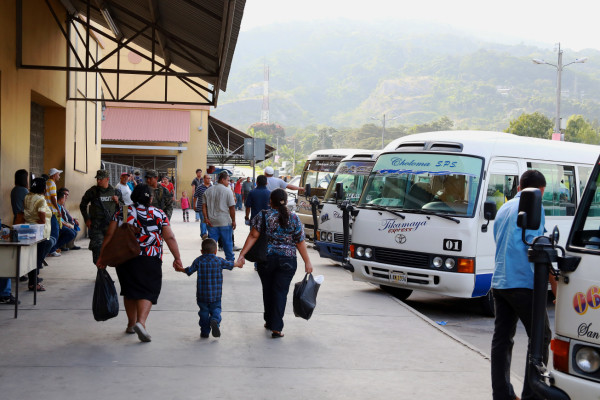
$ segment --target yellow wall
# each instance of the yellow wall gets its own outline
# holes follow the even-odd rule
[[[58,71],[16,69],[16,1],[0,1],[0,184],[0,216],[4,222],[12,222],[12,212],[10,202],[10,192],[14,184],[14,172],[19,169],[30,169],[29,161],[31,102],[36,102],[45,107],[44,170],[55,167],[65,171],[57,185],[70,187],[71,195],[66,208],[78,215],[78,203],[85,190],[95,182],[94,175],[100,164],[100,143],[94,143],[94,118],[90,118],[87,127],[82,126],[84,140],[87,134],[87,144],[76,154],[88,152],[85,170],[75,171],[74,164],[75,121],[85,121],[82,105],[88,104],[90,115],[97,109],[94,103],[79,103],[77,111],[74,102],[66,102],[67,73]],[[64,66],[66,60],[66,43],[48,8],[43,0],[24,0],[23,5],[23,64]],[[49,1],[62,22],[66,19],[64,8],[58,0]]]

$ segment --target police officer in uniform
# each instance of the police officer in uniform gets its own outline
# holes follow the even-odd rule
[[[145,175],[146,181],[152,192],[152,201],[151,205],[160,209],[166,213],[170,221],[173,210],[173,200],[172,196],[168,190],[164,187],[158,183],[158,174],[156,170],[148,170]]]
[[[86,191],[80,203],[80,210],[87,227],[90,240],[89,248],[92,252],[94,265],[97,262],[104,238],[104,236],[115,212],[119,206],[119,202],[123,204],[120,191],[109,185],[109,175],[108,170],[97,170],[96,178],[97,184]]]

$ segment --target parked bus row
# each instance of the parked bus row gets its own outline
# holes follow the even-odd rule
[[[553,343],[555,367],[553,383],[566,388],[573,398],[596,398],[600,390],[600,265],[595,257],[600,256],[600,166],[597,161],[600,149],[596,146],[523,137],[497,132],[451,131],[409,135],[393,141],[382,152],[348,151],[335,172],[327,171],[329,184],[325,191],[323,182],[303,180],[303,184],[309,183],[303,210],[308,221],[308,211],[314,211],[306,230],[316,233],[315,244],[321,256],[343,262],[355,280],[374,283],[404,299],[416,290],[457,297],[480,299],[484,312],[493,316],[494,311],[490,288],[494,267],[493,225],[496,211],[517,193],[519,177],[528,169],[537,169],[545,175],[547,186],[540,200],[544,207],[547,230],[555,226],[564,234],[555,246],[565,246],[583,260],[578,270],[566,272],[559,284],[556,309],[556,337]],[[342,208],[346,213],[345,239]],[[570,232],[576,212],[575,229]],[[344,253],[344,238],[349,252]],[[591,175],[592,180],[583,194]]]

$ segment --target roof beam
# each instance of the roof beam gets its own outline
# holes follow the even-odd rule
[[[235,14],[236,0],[224,0],[224,8],[220,41],[219,45],[220,53],[218,56],[218,69],[219,69],[215,87],[218,88],[215,92],[214,96],[215,100],[215,104],[217,103],[222,80],[224,74],[231,36],[231,33],[233,25],[233,19]]]
[[[159,29],[156,32],[157,39],[163,56],[164,63],[168,68],[171,64],[171,56],[168,47],[168,40]],[[148,3],[150,12],[151,20],[155,25],[160,26],[160,15],[158,3],[158,0],[148,0]]]

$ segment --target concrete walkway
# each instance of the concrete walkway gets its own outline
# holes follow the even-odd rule
[[[347,399],[402,398],[491,399],[490,364],[486,356],[457,339],[401,302],[370,285],[353,281],[347,272],[320,259],[316,252],[310,251],[316,275],[325,275],[325,281],[319,292],[317,309],[310,321],[294,318],[289,295],[283,339],[272,339],[263,326],[260,281],[251,263],[241,270],[224,271],[222,338],[200,339],[195,294],[195,278],[173,271],[171,254],[165,254],[163,288],[159,301],[150,314],[146,327],[152,336],[152,343],[140,343],[135,335],[125,335],[126,317],[123,308],[118,317],[105,322],[95,322],[90,309],[96,272],[85,240],[80,240],[83,250],[66,252],[61,258],[47,258],[49,265],[41,272],[47,291],[38,294],[38,306],[32,306],[33,296],[21,282],[21,305],[18,319],[13,319],[13,307],[0,305],[0,396],[4,399],[84,400],[145,399]],[[186,267],[199,255],[200,240],[198,222],[182,223],[181,210],[175,210],[173,226]],[[242,246],[248,231],[239,212],[236,219],[243,224],[236,230],[236,244]],[[303,262],[299,263],[294,283],[303,278]],[[117,279],[114,269],[109,269],[113,279]]]

